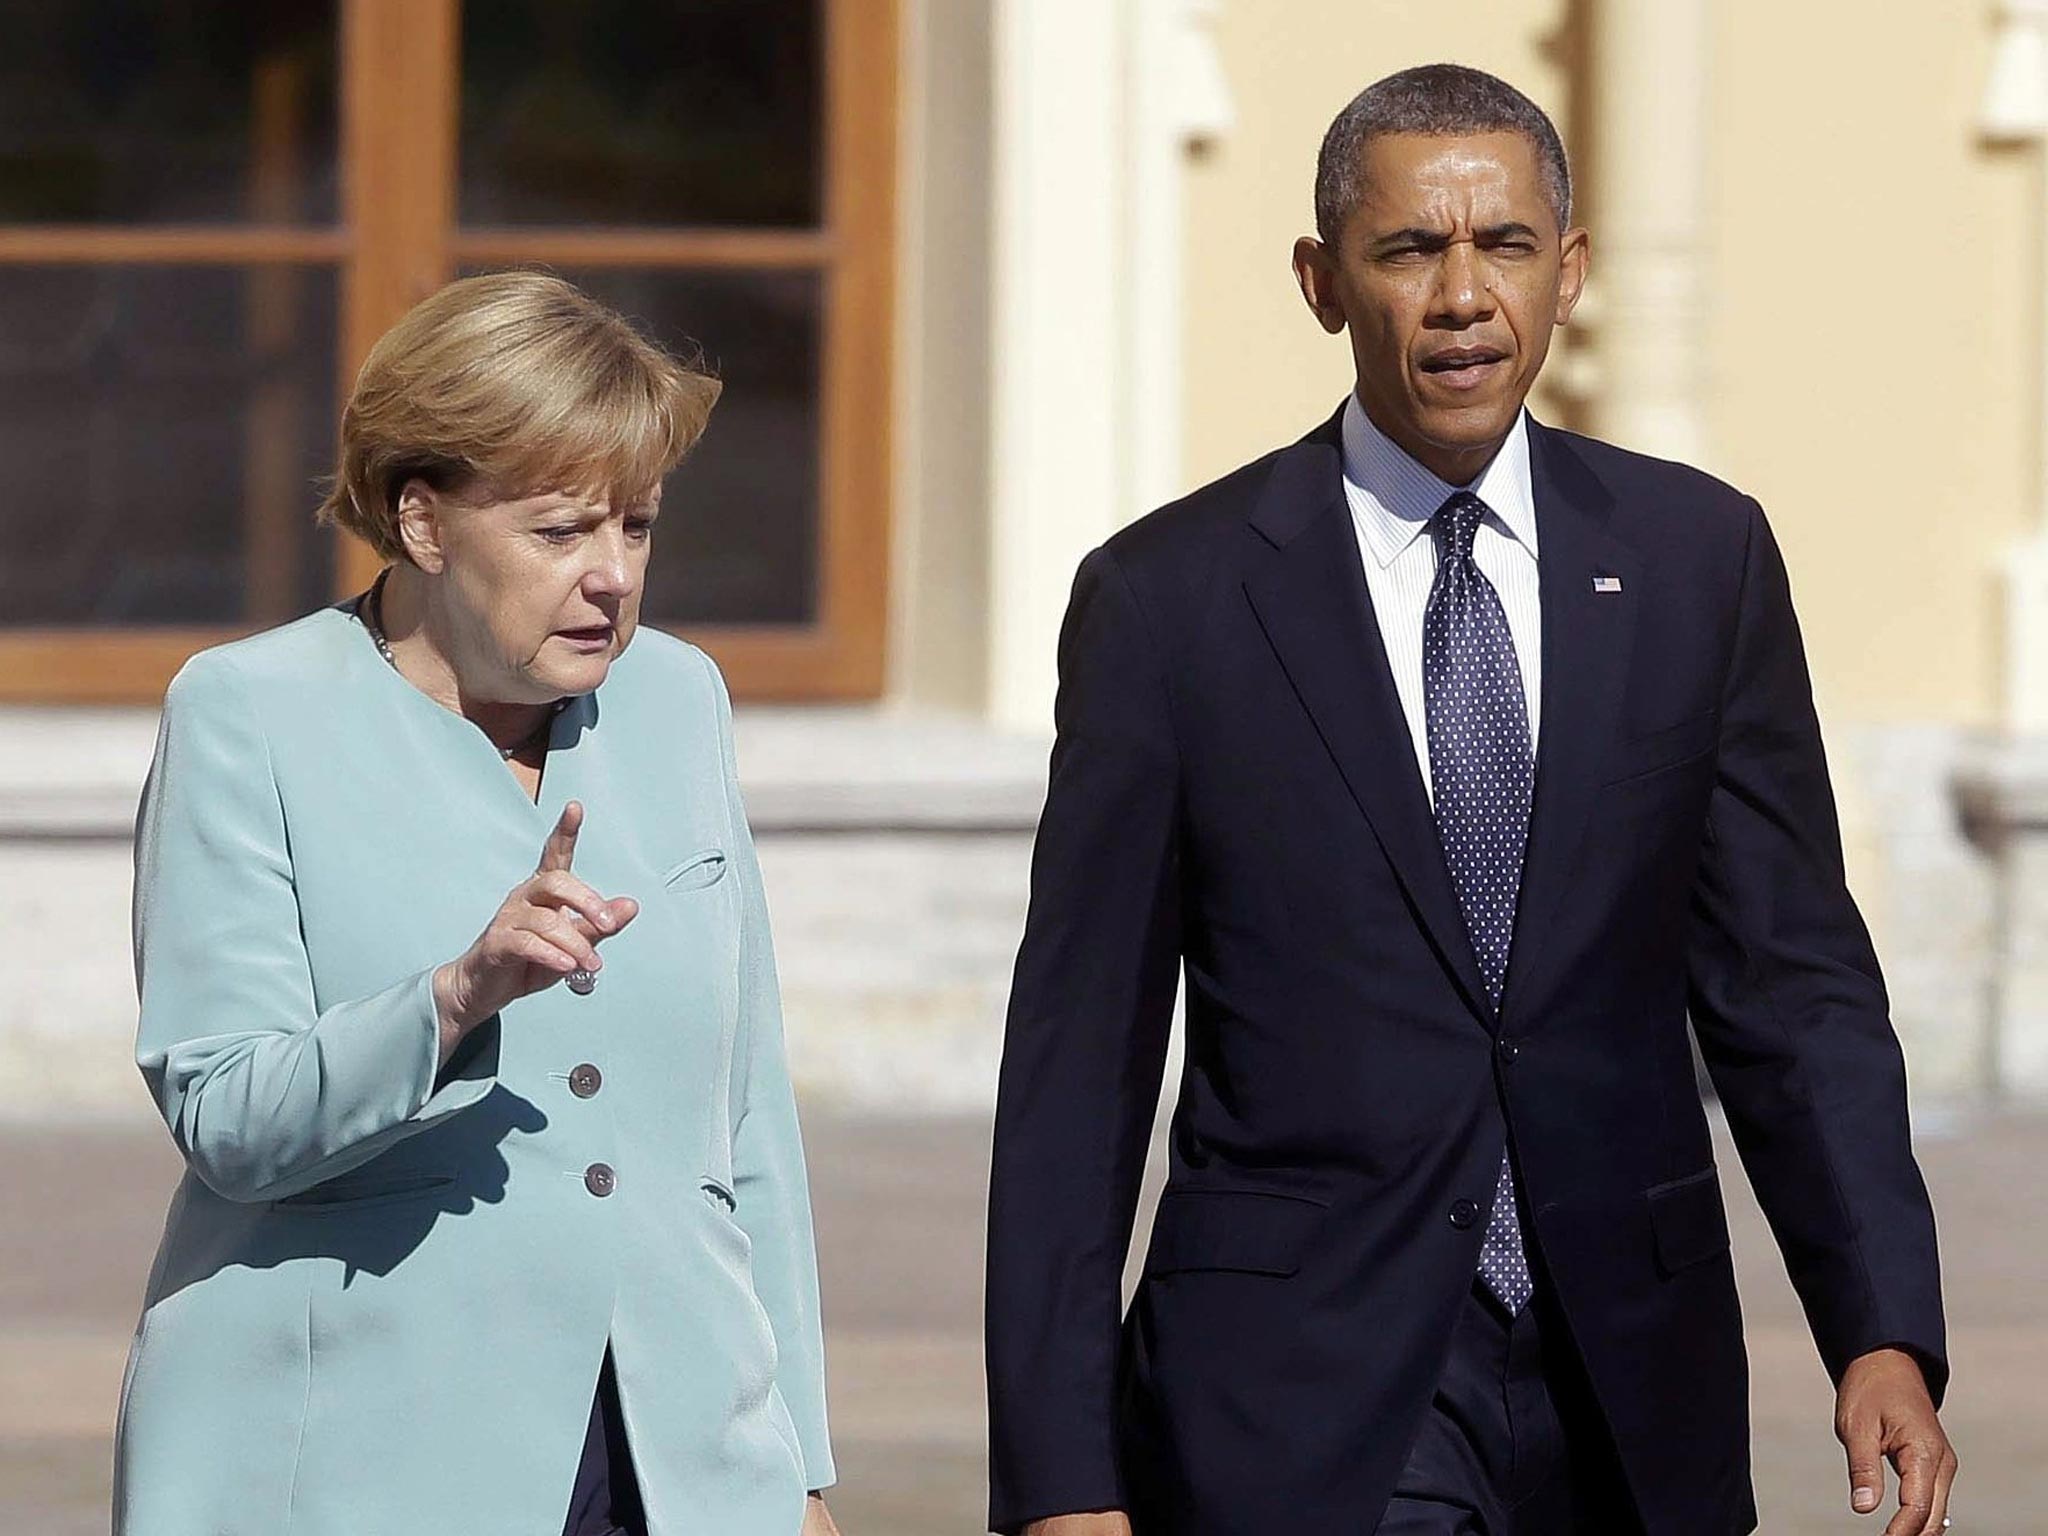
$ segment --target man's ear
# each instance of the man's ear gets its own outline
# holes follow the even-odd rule
[[[1342,333],[1347,321],[1337,296],[1337,270],[1335,253],[1318,238],[1303,236],[1296,241],[1293,250],[1293,265],[1299,286],[1306,303],[1326,332],[1333,335]]]
[[[1561,326],[1567,324],[1582,295],[1590,267],[1590,234],[1585,228],[1575,227],[1565,231],[1561,238],[1561,260],[1558,292],[1554,323]]]
[[[399,491],[396,522],[399,540],[412,564],[428,574],[439,574],[445,566],[442,520],[448,510],[445,501],[422,479],[415,477],[405,482]]]

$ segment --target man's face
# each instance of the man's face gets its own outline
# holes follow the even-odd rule
[[[1305,297],[1328,332],[1349,329],[1359,397],[1375,424],[1427,468],[1451,484],[1466,484],[1482,470],[1510,429],[1545,359],[1553,327],[1569,319],[1588,267],[1588,236],[1581,228],[1561,232],[1543,187],[1535,144],[1516,132],[1460,136],[1388,135],[1369,142],[1363,153],[1363,194],[1334,247],[1306,238],[1297,243],[1294,262]]]

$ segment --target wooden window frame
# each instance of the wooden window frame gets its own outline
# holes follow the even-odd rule
[[[825,205],[820,229],[456,227],[460,0],[340,0],[341,218],[333,228],[247,224],[220,226],[0,226],[0,264],[307,264],[331,267],[339,274],[341,398],[375,338],[462,265],[539,261],[560,266],[817,272],[822,282],[817,593],[815,622],[803,625],[690,625],[682,631],[717,657],[736,695],[750,699],[845,700],[877,697],[884,682],[892,435],[898,0],[823,0]],[[0,628],[0,702],[153,703],[188,655],[261,627]],[[375,554],[358,540],[336,533],[336,597],[362,590],[378,568]]]

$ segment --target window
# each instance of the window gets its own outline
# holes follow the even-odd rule
[[[411,302],[457,271],[536,262],[562,272],[677,345],[699,347],[728,383],[709,434],[674,486],[646,602],[646,619],[705,643],[749,697],[857,697],[879,691],[886,596],[895,18],[881,0],[223,0],[0,1],[0,359],[0,698],[151,701],[190,652],[362,589],[376,568],[367,548],[311,524],[348,380],[369,345]]]

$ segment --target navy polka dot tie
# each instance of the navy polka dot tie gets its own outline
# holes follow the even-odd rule
[[[1431,520],[1440,558],[1424,615],[1423,652],[1425,711],[1436,824],[1467,930],[1494,1010],[1499,1011],[1513,934],[1533,793],[1534,768],[1525,698],[1513,640],[1499,596],[1473,560],[1474,538],[1487,509],[1477,497],[1461,491],[1448,499]],[[1480,1253],[1479,1276],[1512,1315],[1527,1303],[1533,1289],[1521,1231],[1511,1162],[1504,1149],[1497,1188]]]

